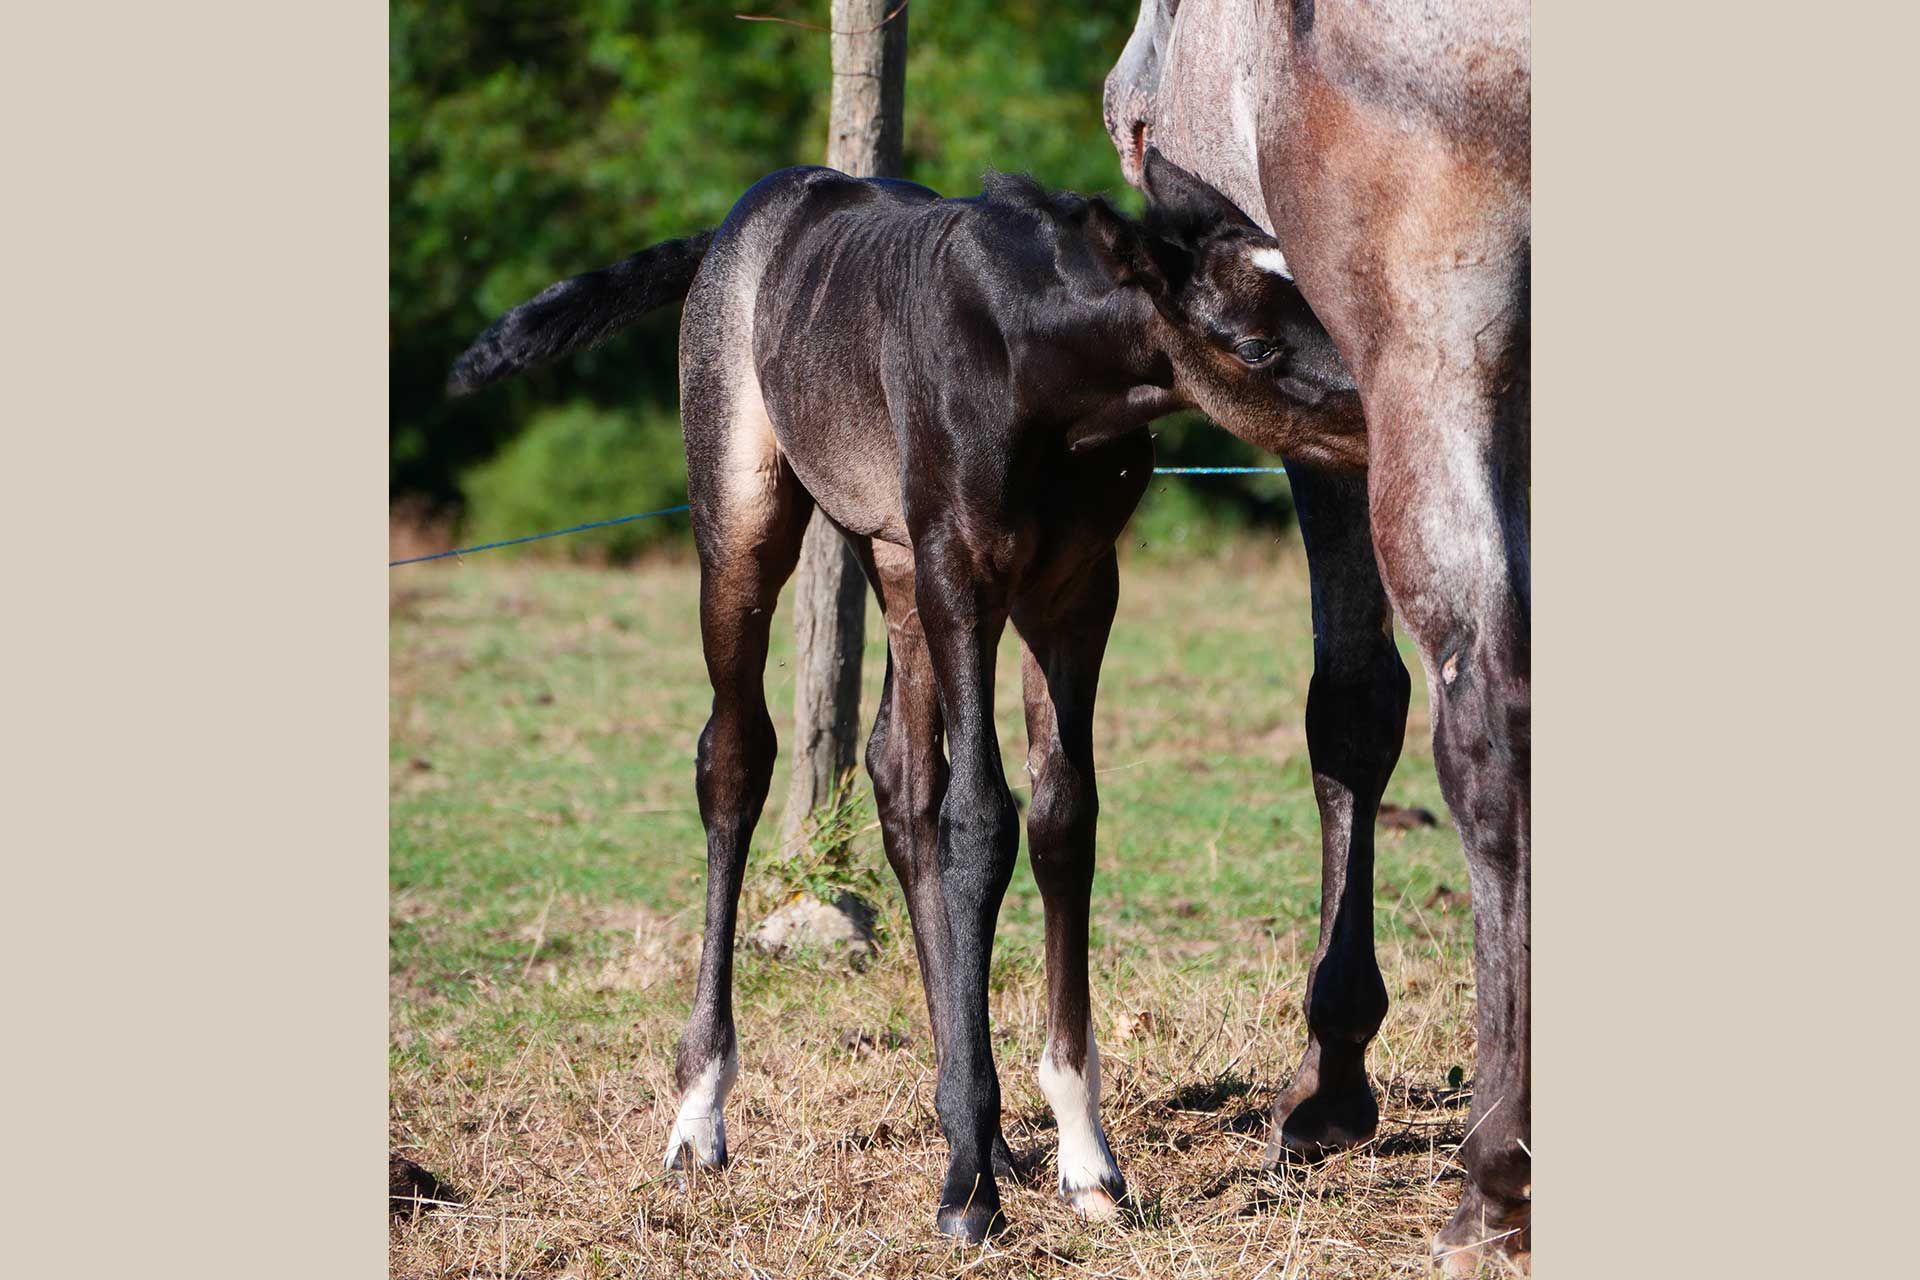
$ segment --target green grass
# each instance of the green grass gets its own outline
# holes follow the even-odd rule
[[[469,1122],[496,1134],[516,1107],[530,1142],[591,1130],[602,1147],[567,1184],[570,1194],[626,1196],[621,1213],[658,1211],[653,1172],[671,1112],[671,1050],[688,1005],[704,883],[703,839],[693,795],[692,751],[708,705],[690,562],[658,560],[620,571],[479,558],[394,571],[391,614],[391,1008],[395,1143],[457,1184],[527,1217],[558,1262],[531,1245],[518,1266],[535,1274],[629,1274],[655,1255],[580,1226],[581,1208],[531,1209],[524,1190],[499,1183],[500,1154],[475,1155]],[[1115,1048],[1109,1098],[1231,1077],[1242,1106],[1264,1108],[1305,1043],[1297,1009],[1318,918],[1319,841],[1302,720],[1312,661],[1308,596],[1297,536],[1201,562],[1128,562],[1096,718],[1102,809],[1092,937],[1101,1040],[1117,1011],[1149,1010],[1160,1028],[1136,1064]],[[904,913],[873,829],[862,832],[858,852],[884,872],[883,961],[865,975],[740,952],[736,1009],[748,1065],[729,1115],[742,1156],[752,1149],[754,1115],[777,1126],[855,1123],[932,1065]],[[1461,911],[1425,909],[1439,887],[1465,888],[1456,833],[1444,818],[1440,827],[1381,835],[1375,920],[1394,1008],[1371,1062],[1384,1091],[1443,1086],[1450,1067],[1470,1064],[1470,930]],[[1001,917],[993,974],[996,1026],[1009,1111],[1026,1105],[1040,1147],[1050,1124],[1029,1079],[1044,1019],[1040,972],[1041,910],[1023,853]],[[847,1069],[836,1038],[847,1024],[900,1030],[914,1046],[852,1073],[872,1088],[810,1101],[807,1120],[781,1114],[769,1082],[810,1062],[828,1079]],[[1432,767],[1422,674],[1408,651],[1415,684],[1408,740],[1387,799],[1445,814]],[[1010,633],[1002,644],[995,712],[1010,783],[1025,800],[1017,647]],[[396,1266],[463,1275],[464,1227],[396,1236]],[[925,1243],[935,1170],[895,1171],[911,1216],[888,1226],[885,1238]],[[541,1121],[511,1097],[530,1072],[567,1097],[594,1095],[597,1121],[564,1107]],[[790,616],[777,617],[767,691],[784,736],[792,698]],[[746,922],[781,891],[761,874],[779,815],[769,809],[749,873]],[[660,1237],[660,1258],[682,1266],[701,1255],[699,1216],[690,1210]],[[877,613],[869,617],[863,717],[873,710],[883,666]],[[1150,1235],[1192,1229],[1188,1211],[1163,1199]],[[1138,1183],[1162,1157],[1138,1143],[1124,1152],[1122,1166]],[[1409,1218],[1407,1241],[1445,1220],[1438,1199]],[[755,1068],[755,1044],[790,1046]],[[1244,1131],[1220,1138],[1243,1166]],[[784,1247],[753,1262],[777,1272]]]

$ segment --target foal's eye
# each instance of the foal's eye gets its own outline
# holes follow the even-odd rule
[[[1276,348],[1271,344],[1261,339],[1249,339],[1238,344],[1235,349],[1235,354],[1243,361],[1252,366],[1265,362],[1275,354]]]

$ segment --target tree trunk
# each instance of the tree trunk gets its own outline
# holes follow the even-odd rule
[[[808,527],[795,578],[795,710],[790,787],[781,826],[780,847],[787,850],[802,836],[808,816],[831,800],[839,780],[855,767],[860,726],[859,697],[867,586],[863,571],[835,528],[816,510]],[[827,165],[855,176],[898,176],[901,163],[907,11],[897,0],[832,0],[830,41],[833,73]]]

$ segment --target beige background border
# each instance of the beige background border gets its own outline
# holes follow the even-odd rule
[[[1914,407],[1885,381],[1909,375],[1911,341],[1913,20],[1802,4],[1537,6],[1535,51],[1535,735],[1536,1239],[1545,1275],[1851,1276],[1912,1269],[1909,1088],[1886,1070],[1907,1060],[1912,993],[1913,836],[1907,819],[1912,717],[1887,715],[1910,665],[1898,651],[1913,615],[1885,549],[1913,547]]]
[[[9,1273],[375,1276],[386,1265],[376,1174],[385,1136],[385,384],[385,30],[381,9],[217,4],[12,15],[0,85],[10,139],[6,556],[26,588],[9,599],[7,1001]],[[1543,10],[1537,25],[1537,733],[1538,1241],[1544,1274],[1847,1274],[1907,1226],[1892,1198],[1910,1184],[1905,1060],[1887,1027],[1910,972],[1912,829],[1893,766],[1912,762],[1911,715],[1894,572],[1859,553],[1912,546],[1913,405],[1864,382],[1910,366],[1910,220],[1911,33],[1838,26],[1817,7],[1744,5],[1684,19],[1675,5]]]
[[[7,806],[6,944],[5,1272],[12,1276],[375,1277],[386,1270],[378,1169],[385,1144],[386,11],[373,5],[190,4],[13,7],[0,45],[5,151],[6,568],[26,584],[5,601]]]

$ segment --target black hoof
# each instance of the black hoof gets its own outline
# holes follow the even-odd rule
[[[1365,1143],[1376,1134],[1378,1126],[1377,1105],[1369,1091],[1337,1099],[1309,1098],[1289,1112],[1275,1128],[1262,1163],[1265,1168],[1275,1168],[1291,1161],[1317,1161]]]
[[[1367,1142],[1378,1132],[1378,1108],[1363,1066],[1364,1046],[1345,1046],[1337,1056],[1324,1056],[1312,1045],[1293,1082],[1274,1105],[1274,1127],[1261,1167],[1272,1170],[1292,1162],[1319,1160]]]
[[[983,1244],[990,1236],[1005,1230],[1006,1220],[997,1203],[983,1203],[977,1199],[972,1203],[964,1205],[941,1206],[937,1215],[936,1227],[941,1234],[971,1244]]]

